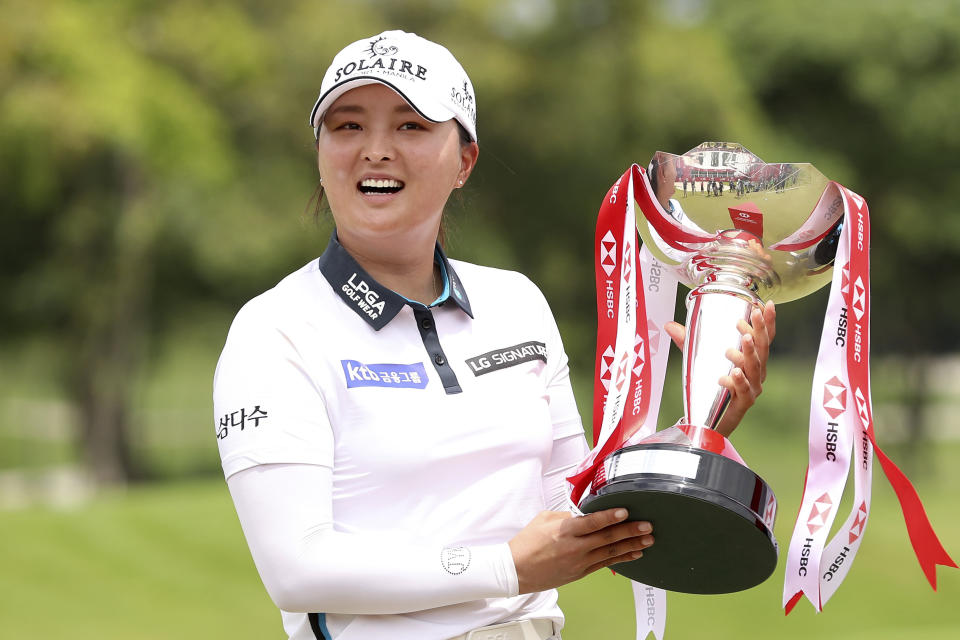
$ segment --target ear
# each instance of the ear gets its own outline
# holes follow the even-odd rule
[[[461,186],[466,182],[477,162],[479,154],[479,148],[477,142],[471,142],[468,144],[460,144],[460,151],[461,156],[460,169],[457,175],[457,187]]]

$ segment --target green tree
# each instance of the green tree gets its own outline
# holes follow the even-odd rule
[[[56,342],[65,355],[57,376],[80,413],[79,444],[99,480],[112,483],[144,475],[146,469],[132,454],[129,438],[132,384],[148,356],[150,343],[184,310],[200,302],[223,304],[275,283],[278,263],[285,269],[293,256],[310,255],[316,242],[297,224],[276,224],[280,215],[295,220],[312,188],[306,106],[291,115],[289,103],[309,100],[318,82],[303,69],[316,66],[303,51],[325,51],[311,31],[315,19],[335,31],[356,16],[347,6],[319,8],[309,1],[267,11],[255,3],[73,2],[5,0],[0,35],[0,84],[5,87],[0,105],[0,196],[7,226],[0,245],[0,283],[10,303],[0,310],[4,340],[40,335]],[[305,43],[296,52],[281,45],[298,39]],[[297,171],[291,147],[305,160]]]

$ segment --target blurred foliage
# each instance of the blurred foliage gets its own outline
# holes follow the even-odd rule
[[[918,354],[957,348],[960,305],[947,296],[960,230],[956,153],[960,150],[960,4],[954,0],[806,2],[727,0],[523,0],[313,1],[0,0],[0,205],[6,230],[0,237],[0,339],[8,343],[39,338],[56,344],[58,366],[51,373],[79,409],[80,437],[89,462],[108,481],[144,472],[127,439],[138,373],[156,362],[163,348],[197,315],[219,318],[221,337],[238,306],[321,252],[331,226],[325,215],[317,223],[305,212],[317,182],[308,116],[327,63],[344,44],[391,27],[414,31],[448,46],[470,72],[478,95],[481,160],[461,205],[451,210],[450,250],[455,257],[524,271],[542,286],[555,311],[575,368],[587,371],[593,358],[592,241],[596,210],[604,192],[631,162],[645,163],[656,149],[682,153],[706,139],[737,140],[768,161],[807,161],[866,197],[874,214],[874,352]],[[825,301],[819,294],[781,310],[777,352],[808,352],[818,340]]]

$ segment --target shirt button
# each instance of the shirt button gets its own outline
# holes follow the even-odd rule
[[[422,318],[420,324],[423,330],[429,330],[432,328],[433,324],[430,318]]]
[[[442,354],[436,354],[434,357],[434,362],[438,365],[444,365],[446,361],[445,360]]]

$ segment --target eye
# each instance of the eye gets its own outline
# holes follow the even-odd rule
[[[426,130],[421,124],[416,122],[411,121],[403,124],[398,128],[401,130]]]
[[[361,126],[358,123],[350,121],[342,123],[335,127],[335,130],[360,130]]]

